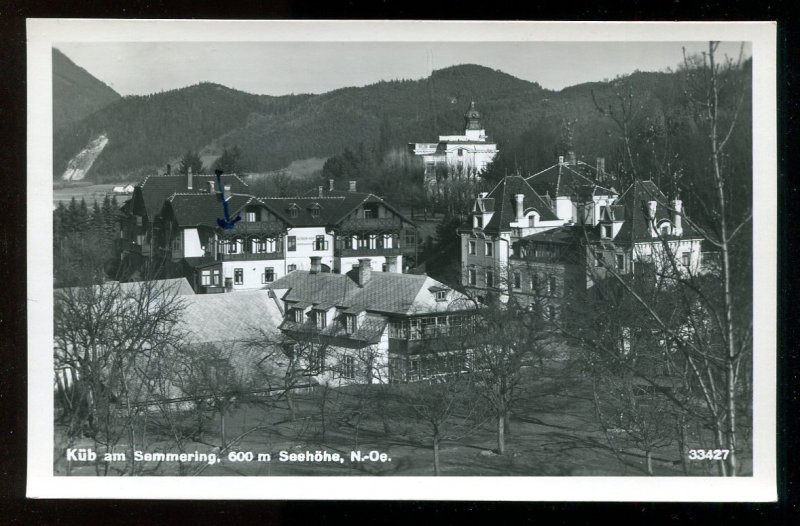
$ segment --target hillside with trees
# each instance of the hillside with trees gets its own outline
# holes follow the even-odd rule
[[[53,48],[52,52],[53,78],[53,127],[54,133],[57,138],[62,131],[106,106],[121,98],[117,92],[93,76],[84,69],[78,66],[57,49]]]

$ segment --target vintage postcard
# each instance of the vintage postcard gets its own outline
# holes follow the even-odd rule
[[[72,498],[754,501],[776,500],[776,28],[774,23],[627,23],[231,21],[30,19],[28,23],[28,231],[29,409],[28,496]]]

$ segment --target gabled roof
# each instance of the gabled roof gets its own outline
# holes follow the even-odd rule
[[[579,227],[575,225],[567,225],[555,228],[523,237],[522,239],[527,241],[545,243],[564,245],[570,244],[574,242],[579,231]]]
[[[613,188],[600,185],[596,179],[597,170],[590,165],[578,160],[576,164],[558,163],[526,178],[527,182],[541,195],[548,195],[552,197],[565,196],[571,197],[576,196],[584,199],[597,195],[612,195],[618,193]]]
[[[321,198],[317,194],[304,196],[276,198],[277,197],[259,197],[258,199],[271,209],[279,211],[295,227],[336,225],[345,219],[361,205],[369,203],[381,204],[397,215],[405,222],[413,226],[413,222],[392,206],[379,197],[373,194],[356,192],[335,192]],[[289,216],[288,209],[297,206],[297,217]],[[314,217],[310,211],[317,205],[319,206],[319,217]]]
[[[490,221],[484,226],[483,231],[491,233],[497,233],[510,230],[509,224],[515,220],[515,194],[524,194],[523,205],[525,209],[534,208],[539,214],[541,221],[549,221],[558,219],[547,202],[519,175],[504,177],[488,194],[487,199],[494,199],[494,213]]]
[[[372,271],[370,279],[362,288],[356,282],[357,268],[345,274],[323,273],[312,274],[306,271],[295,271],[267,286],[268,289],[289,289],[282,300],[316,304],[330,304],[342,309],[361,308],[367,311],[388,314],[408,315],[451,310],[456,308],[467,309],[471,305],[466,297],[455,291],[449,292],[451,302],[437,302],[434,293],[428,290],[433,287],[446,287],[443,284],[425,275],[390,273]]]
[[[170,206],[172,210],[172,214],[179,227],[194,227],[198,226],[217,227],[217,219],[224,218],[224,212],[218,194],[197,194],[181,193],[172,195],[166,199],[165,207]],[[238,211],[256,198],[248,195],[232,194],[228,200],[228,207],[230,216],[235,217]]]
[[[616,200],[615,216],[617,216],[619,207],[624,208],[624,223],[614,240],[616,242],[632,244],[638,242],[649,241],[653,239],[650,233],[650,221],[647,215],[647,201],[657,201],[655,225],[664,220],[671,221],[671,214],[667,207],[669,203],[668,199],[651,180],[645,181],[636,181]],[[682,221],[683,238],[698,237],[697,233],[688,225],[686,221]]]
[[[164,201],[172,195],[178,193],[208,194],[208,181],[216,182],[216,175],[193,175],[192,191],[188,189],[188,175],[152,175],[147,177],[135,187],[135,192],[140,192],[147,216],[151,218],[161,211]],[[232,174],[221,175],[221,180],[224,185],[229,185],[232,193],[246,193],[248,189],[247,185],[238,175]]]

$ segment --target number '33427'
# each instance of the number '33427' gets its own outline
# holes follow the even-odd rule
[[[730,449],[690,449],[688,452],[688,458],[691,460],[726,460],[730,452]]]

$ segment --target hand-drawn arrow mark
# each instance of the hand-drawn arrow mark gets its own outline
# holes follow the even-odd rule
[[[229,213],[228,204],[225,198],[224,191],[224,187],[221,181],[222,170],[215,170],[217,185],[219,191],[218,195],[223,208],[224,219],[218,217],[217,222],[218,226],[224,229],[233,229],[236,223],[242,219],[238,214],[235,218],[231,219]]]

